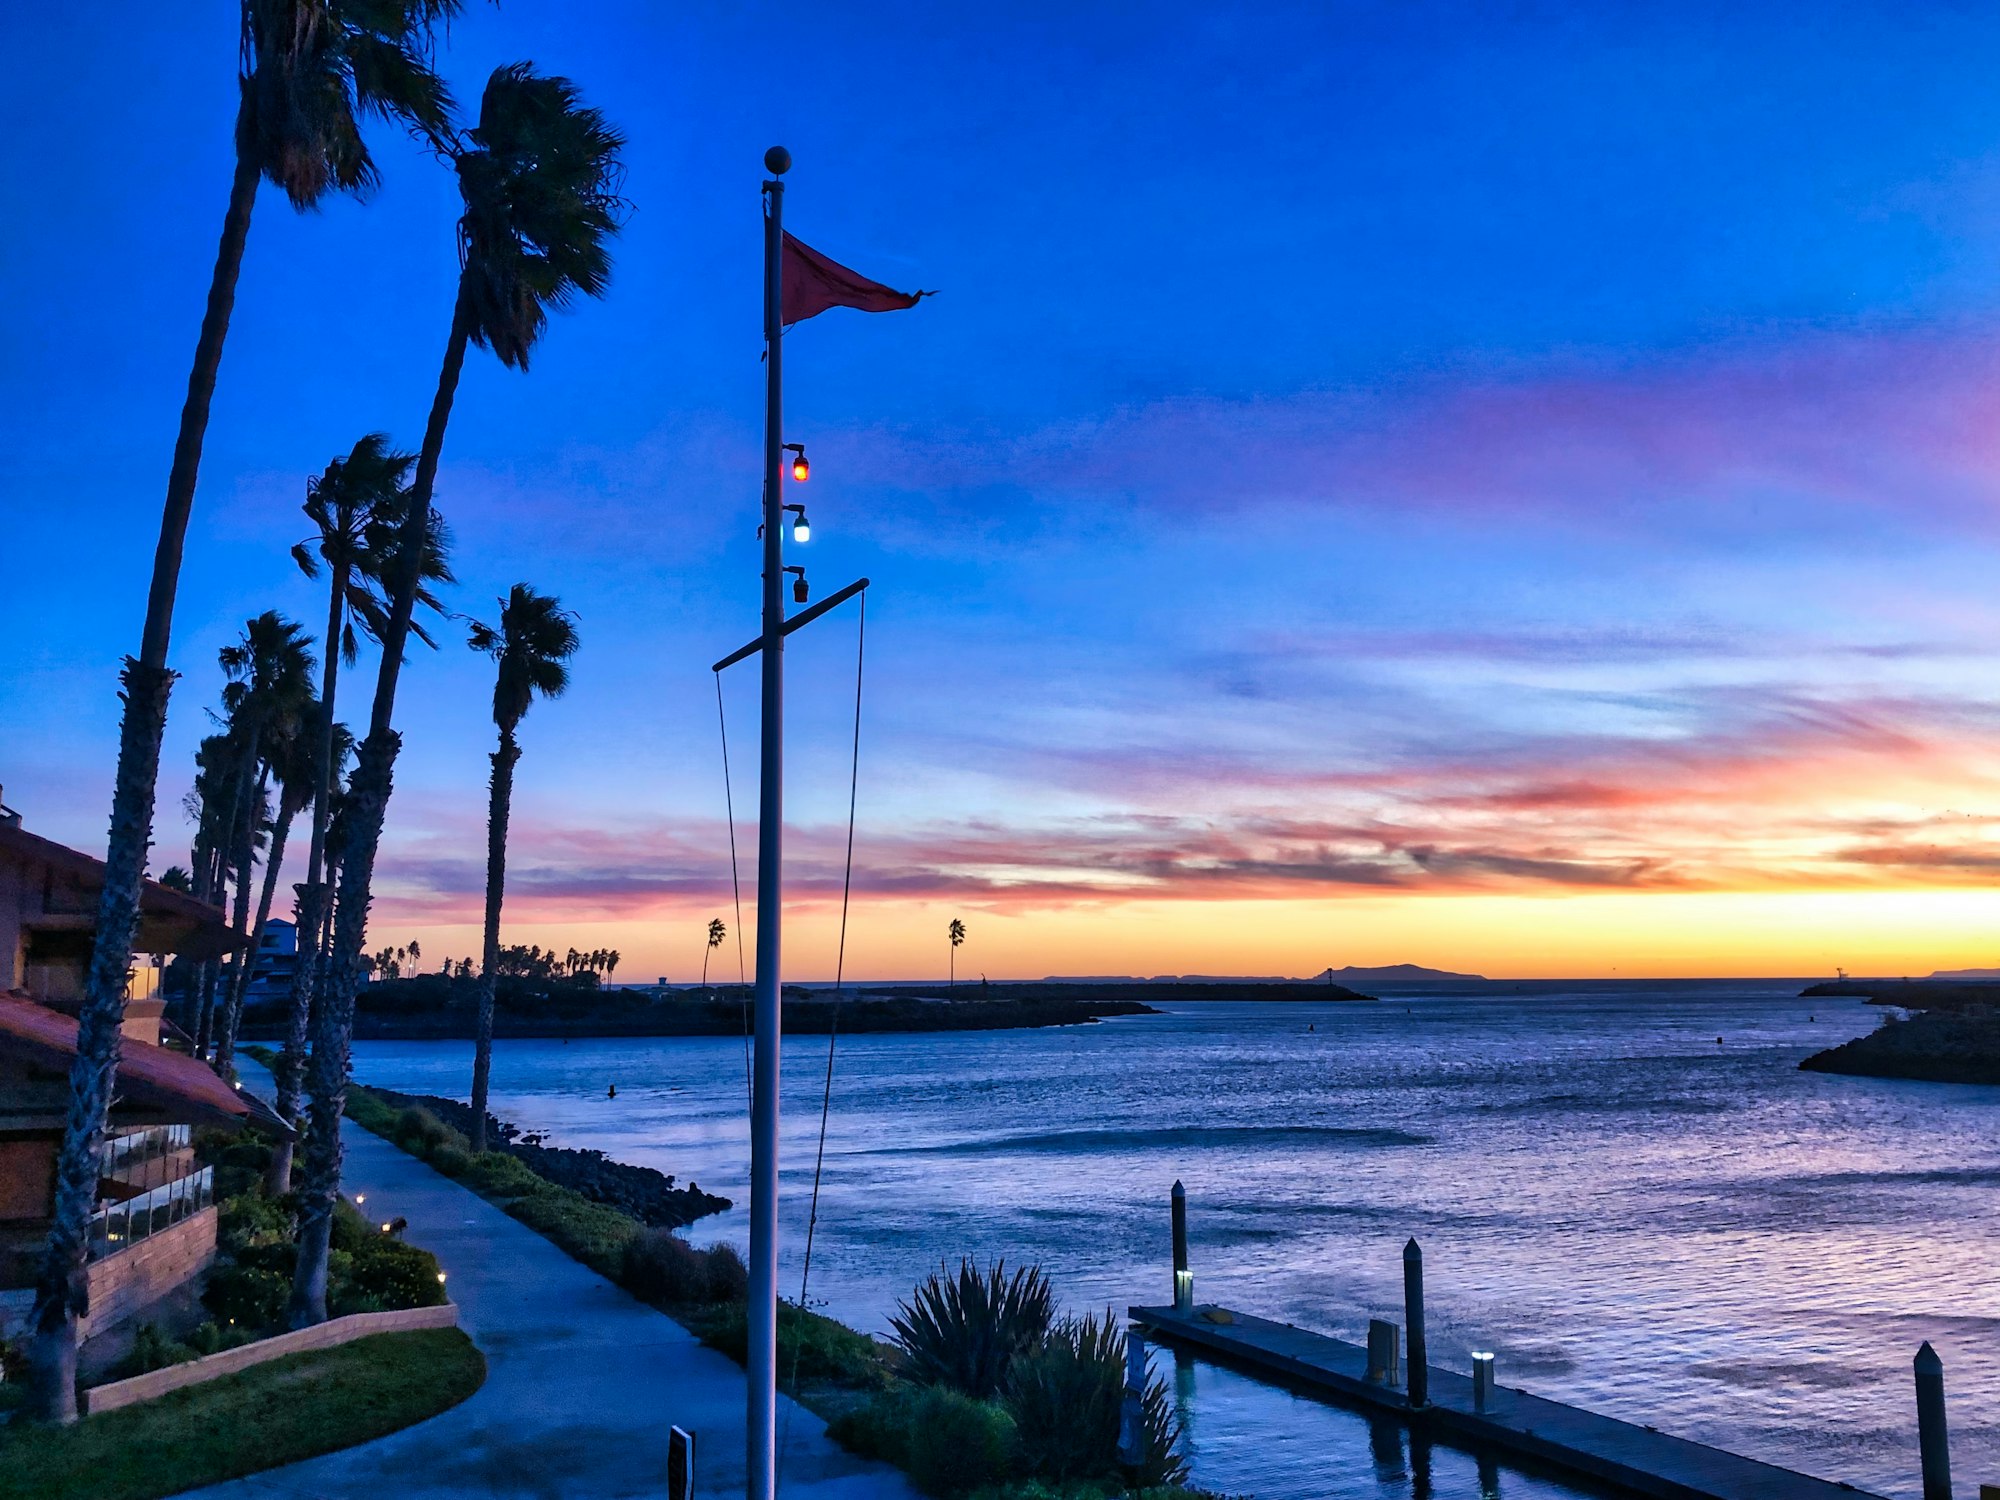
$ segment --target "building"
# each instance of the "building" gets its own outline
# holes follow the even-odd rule
[[[144,884],[136,948],[156,961],[135,969],[123,1023],[120,1058],[91,1231],[90,1305],[83,1330],[87,1338],[115,1329],[193,1280],[215,1257],[216,1229],[210,1172],[195,1162],[192,1134],[201,1127],[240,1128],[255,1106],[198,1060],[163,1045],[157,959],[165,956],[218,957],[237,943],[220,910],[151,881]],[[53,1208],[54,1173],[69,1099],[68,1074],[77,1050],[78,1019],[104,869],[102,861],[29,833],[12,814],[0,823],[0,1337],[15,1337],[27,1315]]]
[[[294,975],[298,961],[297,929],[293,922],[275,918],[268,921],[256,954],[245,992],[245,1015],[282,1014],[289,1008]]]

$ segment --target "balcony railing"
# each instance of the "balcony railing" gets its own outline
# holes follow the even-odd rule
[[[170,1124],[121,1133],[108,1138],[100,1151],[99,1177],[114,1178],[129,1175],[147,1163],[186,1149],[191,1145],[192,1127],[186,1124]]]
[[[114,1254],[195,1214],[213,1202],[213,1169],[208,1167],[120,1203],[108,1204],[100,1209],[90,1224],[89,1245],[92,1260]]]

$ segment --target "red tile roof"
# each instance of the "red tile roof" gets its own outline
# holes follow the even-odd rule
[[[246,1102],[205,1064],[183,1054],[129,1038],[121,1038],[115,1089],[116,1097],[189,1123],[239,1124],[252,1112]],[[78,1021],[26,999],[0,993],[0,1053],[22,1054],[43,1065],[67,1069],[77,1052]]]
[[[140,934],[134,948],[143,952],[172,952],[200,958],[215,957],[248,944],[231,930],[222,909],[149,879],[142,881]],[[22,863],[45,865],[64,872],[93,890],[101,888],[105,868],[104,861],[9,824],[0,823],[0,856]]]

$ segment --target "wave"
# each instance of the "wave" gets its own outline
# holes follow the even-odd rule
[[[1028,1133],[941,1143],[877,1147],[853,1153],[859,1155],[972,1155],[1025,1153],[1080,1154],[1165,1147],[1248,1147],[1309,1144],[1358,1149],[1415,1146],[1429,1143],[1430,1137],[1394,1129],[1296,1126],[1243,1126],[1110,1128]]]

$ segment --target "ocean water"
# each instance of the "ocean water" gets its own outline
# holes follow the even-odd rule
[[[1042,1031],[844,1038],[837,1044],[808,1296],[839,1318],[876,1331],[924,1272],[962,1254],[1041,1263],[1073,1309],[1169,1300],[1169,1186],[1186,1182],[1197,1297],[1360,1341],[1369,1316],[1400,1318],[1400,1246],[1414,1234],[1425,1248],[1432,1361],[1464,1370],[1471,1348],[1495,1350],[1502,1382],[1908,1500],[1919,1496],[1910,1358],[1927,1338],[1946,1361],[1956,1478],[1963,1492],[2000,1475],[2000,1089],[1826,1077],[1796,1069],[1808,1052],[1869,1030],[1876,1013],[1855,1000],[1797,999],[1788,987],[1710,985],[1686,989],[1389,999],[1379,1004],[1173,1004],[1166,1014]],[[746,1201],[744,1046],[733,1038],[498,1043],[494,1111],[561,1144],[596,1147]],[[1400,1433],[1205,1362],[1155,1354],[1175,1385],[1199,1483],[1264,1499],[1505,1495],[1514,1500],[1584,1493],[1559,1481],[1450,1449],[1411,1452]],[[825,1038],[788,1042],[784,1094],[784,1276],[797,1293],[826,1074]],[[470,1043],[358,1044],[356,1077],[392,1088],[466,1097]],[[741,1207],[699,1225],[696,1238],[747,1239]]]

